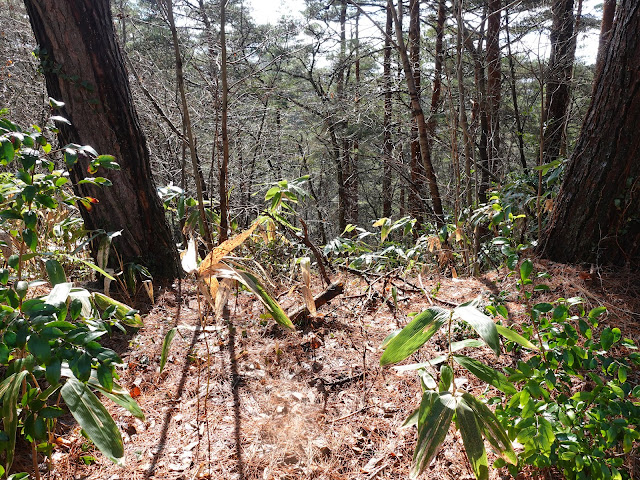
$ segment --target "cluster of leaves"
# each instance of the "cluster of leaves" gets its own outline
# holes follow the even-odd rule
[[[339,261],[343,261],[353,268],[380,271],[401,266],[408,270],[416,266],[430,261],[440,250],[444,238],[447,234],[446,230],[420,235],[414,242],[413,237],[416,220],[410,217],[403,217],[395,221],[384,217],[373,222],[372,227],[379,228],[379,232],[372,232],[363,228],[352,225],[348,225],[342,235],[328,242],[324,249],[325,255],[330,256]]]
[[[415,352],[444,326],[447,325],[447,352],[426,362],[395,367],[399,371],[418,370],[423,391],[422,403],[404,425],[417,425],[418,436],[412,473],[415,477],[428,466],[445,438],[452,420],[460,431],[468,457],[477,479],[488,478],[488,466],[483,437],[499,456],[495,466],[508,466],[514,475],[525,465],[540,469],[559,468],[569,479],[621,479],[630,477],[624,466],[624,456],[630,453],[640,436],[637,427],[640,421],[640,387],[628,383],[628,374],[640,365],[640,357],[632,340],[623,338],[619,329],[607,327],[598,331],[598,318],[607,310],[602,306],[585,313],[580,298],[560,299],[552,303],[531,304],[536,292],[549,291],[548,285],[536,284],[536,279],[549,276],[534,273],[533,263],[527,259],[512,268],[519,276],[517,283],[519,292],[528,307],[531,323],[523,328],[522,335],[493,321],[467,303],[451,311],[432,307],[417,315],[404,329],[389,336],[385,341],[381,364],[388,365],[400,362]],[[454,374],[454,363],[504,394],[487,401],[497,405],[495,415],[483,402],[460,388],[466,379],[457,379]],[[500,352],[499,335],[508,352],[521,359],[502,372],[471,357],[455,353],[465,348],[490,347],[497,356]],[[465,322],[480,337],[452,341],[457,321]],[[506,308],[500,304],[486,307],[490,315],[508,317]],[[441,364],[439,372],[433,368]]]
[[[456,353],[465,348],[489,347],[496,355],[500,354],[500,335],[518,342],[523,345],[531,345],[528,341],[510,329],[496,324],[471,304],[465,304],[451,311],[432,306],[416,316],[406,327],[387,338],[383,345],[385,349],[380,361],[383,366],[400,362],[415,352],[443,327],[447,327],[448,348],[445,353],[426,362],[397,367],[398,371],[417,370],[420,376],[423,393],[420,407],[405,421],[405,426],[417,425],[418,439],[413,458],[412,477],[416,477],[430,464],[446,437],[452,420],[460,431],[465,449],[476,478],[488,479],[488,460],[483,437],[506,463],[517,465],[517,459],[507,433],[492,411],[480,399],[461,388],[466,379],[455,377],[454,363],[459,365],[484,382],[508,394],[515,394],[515,389],[510,385],[505,376],[489,366],[472,357]],[[481,338],[470,338],[459,341],[452,341],[452,331],[456,322],[466,322]],[[432,369],[441,364],[439,373]]]
[[[89,210],[96,201],[88,197],[77,197],[67,189],[69,179],[66,171],[56,170],[51,147],[40,129],[36,127],[27,132],[6,118],[0,118],[0,165],[16,167],[16,174],[5,174],[0,189],[0,215],[18,252],[5,257],[5,268],[0,268],[0,398],[3,417],[3,428],[0,432],[0,450],[5,458],[0,473],[7,475],[13,461],[17,435],[21,434],[32,446],[32,456],[40,452],[50,456],[53,448],[53,434],[57,418],[64,414],[63,403],[67,406],[87,435],[103,453],[116,462],[122,462],[124,455],[121,437],[116,424],[92,390],[96,389],[140,418],[144,416],[135,401],[114,380],[118,378],[114,367],[122,362],[114,351],[100,345],[99,339],[114,328],[124,329],[123,325],[141,326],[141,317],[127,306],[98,293],[91,293],[68,282],[63,267],[54,254],[47,250],[46,232],[40,220],[52,210],[62,208],[76,208],[79,203]],[[89,147],[70,145],[62,149],[65,164],[69,169],[82,157],[87,158],[90,172],[100,167],[117,168],[112,157],[98,155]],[[27,262],[43,264],[51,289],[47,296],[34,296],[36,287],[43,285],[48,281],[27,278],[26,269]],[[99,185],[110,185],[107,179],[99,177],[81,180]],[[104,273],[97,266],[81,260]],[[77,259],[68,253],[67,258]]]
[[[531,325],[524,328],[524,336],[537,343],[535,353],[513,367],[506,369],[509,381],[520,389],[506,404],[497,406],[496,413],[508,430],[510,438],[522,445],[521,463],[539,468],[558,467],[568,479],[617,479],[628,478],[629,474],[624,468],[624,456],[630,453],[634,444],[640,437],[637,427],[640,421],[640,386],[633,387],[627,380],[629,373],[640,365],[640,357],[633,342],[623,338],[620,329],[608,327],[598,330],[598,319],[606,310],[602,306],[585,313],[579,298],[561,298],[552,303],[537,303],[530,307]],[[533,267],[529,261],[521,263],[519,286],[527,301],[531,300],[534,291],[546,290],[544,284],[534,285]],[[503,315],[503,310],[495,310]]]

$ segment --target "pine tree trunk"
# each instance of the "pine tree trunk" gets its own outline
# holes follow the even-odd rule
[[[554,260],[568,262],[590,262],[640,265],[640,163],[637,159],[640,143],[637,127],[640,123],[640,35],[640,4],[635,0],[622,0],[618,7],[609,46],[604,57],[601,73],[594,88],[594,94],[576,147],[570,159],[563,184],[547,227],[541,236],[540,249],[544,255]]]
[[[60,125],[59,140],[62,146],[71,143],[92,145],[98,153],[114,155],[122,169],[116,172],[99,172],[112,180],[113,187],[99,188],[86,184],[76,186],[76,194],[96,197],[100,202],[90,211],[81,210],[87,229],[123,232],[113,243],[124,262],[139,262],[147,266],[156,278],[172,278],[178,274],[178,260],[173,240],[151,174],[147,145],[136,114],[122,55],[117,43],[109,0],[24,0],[39,48],[49,96],[66,103],[62,113],[73,125]],[[70,174],[75,183],[83,178],[87,169],[86,161],[80,160]]]
[[[564,135],[570,101],[570,91],[576,47],[576,39],[574,33],[574,16],[573,12],[574,0],[554,0],[552,8],[553,22],[550,36],[551,46],[551,52],[549,70],[547,75],[545,107],[546,113],[546,127],[544,133],[544,163],[548,163],[556,159],[563,149],[563,145],[566,140]]]

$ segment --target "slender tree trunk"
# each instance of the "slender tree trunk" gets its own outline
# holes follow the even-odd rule
[[[220,244],[228,239],[229,229],[228,180],[229,150],[228,127],[228,86],[227,63],[228,65],[226,38],[226,0],[220,0],[220,33],[221,55],[221,81],[222,87],[221,110],[221,128],[222,150],[222,161],[219,170],[219,191],[220,213],[220,221],[219,242]]]
[[[596,84],[595,81],[601,72],[605,55],[608,47],[616,10],[616,0],[604,0],[603,5],[603,12],[601,24],[601,28],[598,51],[597,55],[596,68],[594,78],[594,89]]]
[[[549,63],[549,70],[547,74],[545,106],[546,116],[546,126],[544,132],[544,153],[543,162],[548,163],[558,158],[566,140],[564,134],[570,100],[570,91],[576,47],[576,39],[574,33],[574,16],[573,12],[574,0],[554,0],[552,8],[553,16],[553,22],[550,36],[551,46],[551,53]]]
[[[123,58],[117,43],[109,0],[24,0],[35,36],[42,53],[40,58],[50,97],[66,102],[61,114],[70,120],[71,125],[58,125],[60,145],[71,143],[92,145],[98,152],[114,155],[122,169],[116,172],[99,172],[112,179],[113,187],[99,188],[86,184],[75,186],[77,195],[96,197],[100,202],[90,211],[80,209],[88,230],[123,231],[116,243],[116,248],[124,262],[144,263],[157,278],[174,278],[178,273],[178,257],[152,177],[146,141],[136,115]],[[75,184],[84,177],[87,167],[86,160],[80,160],[70,174]]]
[[[421,153],[418,127],[416,117],[411,122],[410,147],[410,168],[412,188],[409,191],[409,205],[410,215],[416,219],[416,235],[418,230],[423,222],[423,214],[424,209],[422,203],[425,176]],[[409,23],[408,42],[410,59],[414,82],[418,97],[421,97],[420,42],[420,0],[410,0],[409,5]]]
[[[183,64],[173,12],[173,0],[164,0],[161,4],[168,24],[171,32],[176,65],[176,81],[180,96],[182,107],[182,113],[184,129],[186,133],[196,188],[200,218],[203,228],[204,240],[210,250],[213,246],[211,233],[204,208],[203,181],[196,150],[195,140],[193,134],[192,127],[184,82]]]
[[[473,191],[471,187],[471,172],[473,152],[473,143],[469,132],[469,128],[466,110],[466,95],[464,83],[463,60],[464,26],[462,16],[462,0],[455,1],[456,9],[457,32],[456,41],[457,63],[456,68],[459,102],[459,121],[463,134],[465,161],[466,202],[469,207],[473,202]],[[477,192],[477,182],[474,182],[475,186]]]
[[[398,14],[392,0],[388,0],[388,7],[392,12],[396,33],[396,39],[398,52],[401,58],[410,98],[412,114],[416,120],[418,126],[421,155],[424,166],[433,206],[436,224],[439,228],[444,225],[444,213],[436,175],[431,160],[426,154],[429,142],[427,125],[416,86],[414,80],[411,64],[407,51],[402,32],[402,27],[399,21]]]
[[[391,65],[391,54],[392,50],[391,41],[391,37],[393,33],[393,19],[390,9],[387,9],[385,32],[385,41],[383,67],[384,89],[383,147],[384,154],[383,161],[382,195],[383,207],[383,216],[389,218],[392,213],[392,170],[393,152],[392,129],[392,88]]]
[[[500,46],[499,41],[501,26],[501,0],[488,0],[487,40],[486,45],[487,80],[487,111],[489,126],[488,146],[489,148],[489,171],[494,174],[497,170],[497,163],[500,157],[500,112],[502,79]]]
[[[511,45],[509,24],[508,9],[505,9],[505,30],[507,39],[508,55],[510,79],[510,87],[516,123],[516,134],[518,138],[518,146],[521,164],[522,164],[524,172],[528,171],[524,149],[524,134],[518,105],[516,87],[515,68],[511,49]]]
[[[563,262],[587,262],[629,264],[633,267],[640,267],[640,164],[637,160],[637,153],[640,149],[640,136],[637,131],[640,119],[640,4],[635,0],[622,0],[617,7],[616,20],[602,64],[602,70],[595,86],[594,93],[578,142],[568,164],[563,183],[547,226],[541,237],[540,250],[546,257]]]

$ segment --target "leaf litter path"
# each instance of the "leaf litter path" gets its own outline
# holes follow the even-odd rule
[[[126,368],[120,372],[120,383],[132,391],[147,417],[142,422],[114,404],[107,405],[123,432],[127,466],[119,468],[95,452],[96,462],[88,467],[81,462],[83,439],[76,428],[63,435],[52,478],[97,480],[180,479],[386,479],[408,478],[416,428],[400,429],[401,424],[419,404],[420,388],[414,373],[399,374],[379,367],[380,345],[388,334],[407,323],[407,312],[418,312],[430,305],[427,296],[398,281],[398,309],[394,317],[390,302],[384,302],[381,283],[367,291],[367,283],[357,276],[343,276],[345,293],[320,309],[322,317],[304,328],[289,333],[262,317],[262,307],[254,298],[242,291],[230,300],[230,316],[233,328],[206,315],[201,322],[195,285],[183,281],[181,298],[175,289],[165,290],[145,319],[145,327],[132,337],[123,358]],[[552,272],[551,292],[539,301],[581,295],[589,307],[604,304],[610,308],[610,320],[638,343],[640,296],[633,283],[616,273],[602,278],[586,279],[576,267],[546,263],[537,266]],[[485,305],[502,291],[513,292],[504,298],[513,324],[524,320],[524,306],[518,302],[513,280],[503,271],[478,278],[450,279],[439,276],[422,278],[434,305],[447,307],[481,296]],[[450,433],[440,452],[422,477],[436,479],[472,479],[459,435]],[[445,345],[444,337],[436,336],[410,359],[422,362],[437,355]],[[159,374],[159,362],[164,334],[175,325],[178,329],[165,370]],[[280,300],[289,311],[302,302],[300,294],[290,292]],[[497,365],[510,363],[504,354],[497,363],[483,349],[471,354]],[[491,470],[492,479],[511,478],[505,470]],[[467,390],[481,393],[470,378]],[[457,331],[455,340],[467,337],[469,331]],[[487,394],[492,397],[501,393],[491,389]]]

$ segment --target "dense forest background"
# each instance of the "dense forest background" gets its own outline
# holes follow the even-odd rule
[[[173,2],[171,20],[164,2],[112,2],[117,37],[124,53],[136,109],[146,135],[155,182],[168,197],[180,192],[197,199],[197,178],[203,199],[211,208],[213,231],[227,215],[233,224],[246,226],[264,206],[264,195],[275,182],[309,176],[297,210],[317,241],[324,245],[351,225],[367,228],[382,216],[397,219],[407,216],[417,220],[417,231],[448,227],[466,252],[466,268],[478,257],[478,211],[495,189],[528,218],[520,233],[536,239],[551,210],[566,160],[573,148],[591,97],[595,52],[591,52],[588,65],[574,55],[578,43],[600,26],[600,19],[582,13],[582,2],[518,2],[505,6],[498,2],[410,2],[392,15],[385,2],[359,5],[345,0],[340,2],[306,2],[302,17],[286,17],[274,25],[260,25],[243,2],[227,2],[225,56],[220,41],[220,5],[213,2]],[[21,2],[8,0],[2,14],[3,81],[0,102],[9,108],[11,116],[23,124],[47,119],[47,95],[31,30]],[[221,214],[220,200],[228,197],[228,212]],[[226,88],[220,83],[224,67]],[[422,127],[415,107],[421,108]],[[82,72],[76,72],[77,82],[82,82]]]
[[[300,12],[266,25],[240,0],[2,0],[0,11],[0,391],[0,478],[55,478],[328,478],[399,478],[411,467],[411,477],[496,479],[505,478],[634,479],[640,470],[640,398],[637,269],[640,265],[640,134],[640,2],[607,0],[599,6],[584,0],[399,0],[304,0]]]

